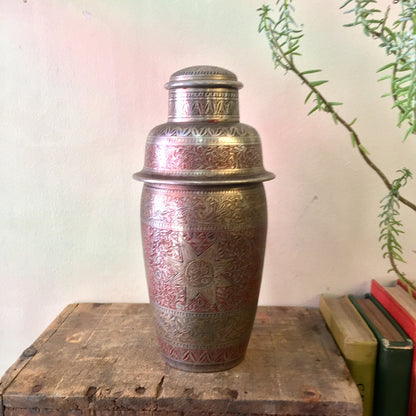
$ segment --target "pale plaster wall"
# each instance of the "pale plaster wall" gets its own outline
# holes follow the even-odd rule
[[[260,304],[316,306],[320,292],[361,294],[368,290],[370,278],[390,279],[378,245],[378,202],[387,190],[352,149],[348,136],[323,113],[307,117],[308,108],[303,105],[306,91],[294,76],[274,70],[264,36],[257,33],[259,0],[64,0],[1,0],[0,5],[0,174],[1,194],[0,217],[0,272],[1,286],[0,319],[0,374],[8,367],[66,304],[74,302],[147,302],[147,294],[139,234],[139,198],[142,184],[132,181],[131,174],[142,167],[145,136],[152,127],[167,120],[167,93],[163,86],[173,72],[189,65],[210,64],[233,70],[245,85],[240,94],[241,121],[254,126],[262,136],[265,166],[278,176],[266,185],[269,209],[269,233]],[[405,166],[416,170],[416,139],[411,137],[402,145],[389,99],[379,99],[386,86],[375,82],[375,70],[387,61],[372,39],[364,38],[359,30],[341,28],[350,19],[338,10],[338,3],[325,0],[298,1],[295,7],[307,33],[300,61],[305,69],[321,67],[330,83],[323,88],[333,100],[347,103],[341,110],[348,120],[358,116],[357,128],[375,161],[393,178],[394,171]],[[403,207],[403,218],[407,232],[402,241],[407,253],[409,278],[416,267],[416,217]],[[415,181],[409,185],[406,194],[416,199]]]

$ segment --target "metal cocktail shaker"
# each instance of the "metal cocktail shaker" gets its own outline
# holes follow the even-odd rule
[[[194,66],[175,72],[165,86],[169,91],[168,122],[152,129],[146,143],[144,168],[133,176],[144,182],[141,205],[142,236],[148,289],[161,350],[167,363],[174,367],[187,371],[204,372],[224,370],[233,367],[243,359],[250,335],[255,315],[261,279],[267,228],[267,214],[265,194],[262,182],[273,179],[274,175],[264,170],[260,139],[255,129],[239,122],[238,89],[243,86],[232,72],[214,66]]]

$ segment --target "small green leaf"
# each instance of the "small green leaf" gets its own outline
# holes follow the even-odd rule
[[[406,132],[402,140],[403,141],[405,141],[411,133],[415,134],[415,126],[413,125],[409,127]]]
[[[361,151],[367,155],[368,155],[371,153],[361,144],[358,146]]]
[[[406,104],[407,100],[405,99],[396,101],[395,102],[392,107],[393,108],[400,107]]]
[[[355,134],[351,132],[350,135],[351,140],[352,144],[352,145],[355,149],[356,145],[356,136]]]
[[[405,119],[406,120],[413,111],[415,109],[411,108],[408,108],[405,112],[400,114],[399,119],[397,125],[399,128]]]
[[[377,73],[381,72],[394,66],[395,66],[395,62],[394,62],[387,64],[377,70]]]
[[[321,72],[321,70],[319,69],[315,69],[317,70],[308,70],[301,72],[301,75],[305,75],[310,74]]]
[[[350,2],[354,0],[347,0],[347,1],[343,3],[340,7],[340,9],[344,8],[345,7],[350,3],[352,3]]]
[[[384,25],[384,29],[392,39],[395,39],[396,37],[396,33],[392,31],[389,27],[385,26]]]
[[[320,105],[318,105],[320,104],[316,105],[313,109],[309,111],[308,116],[315,112],[316,110],[320,109]]]
[[[294,54],[294,53],[299,47],[299,45],[297,45],[293,47],[284,53],[285,57],[287,55]]]
[[[311,86],[316,87],[324,84],[328,82],[327,80],[323,80],[319,81],[311,81],[310,84]]]
[[[305,99],[304,104],[306,104],[314,92],[312,89],[307,95]]]
[[[392,75],[388,75],[384,76],[376,80],[379,82],[393,78],[392,77]]]

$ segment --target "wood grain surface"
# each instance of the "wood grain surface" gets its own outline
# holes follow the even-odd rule
[[[171,368],[164,363],[160,355],[154,331],[150,309],[148,304],[80,304],[68,306],[35,342],[4,375],[0,383],[3,416],[63,415],[132,416],[232,415],[327,416],[354,416],[363,415],[360,396],[318,310],[294,307],[259,307],[245,360],[233,369],[215,373],[188,373]]]

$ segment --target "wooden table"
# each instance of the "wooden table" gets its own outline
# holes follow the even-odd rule
[[[211,415],[348,416],[362,415],[361,399],[345,365],[318,311],[312,308],[259,307],[246,358],[241,364],[231,370],[215,373],[188,373],[170,368],[161,359],[154,333],[149,304],[97,304],[83,303],[69,305],[5,374],[0,383],[1,412],[5,416],[85,416],[151,416]]]

